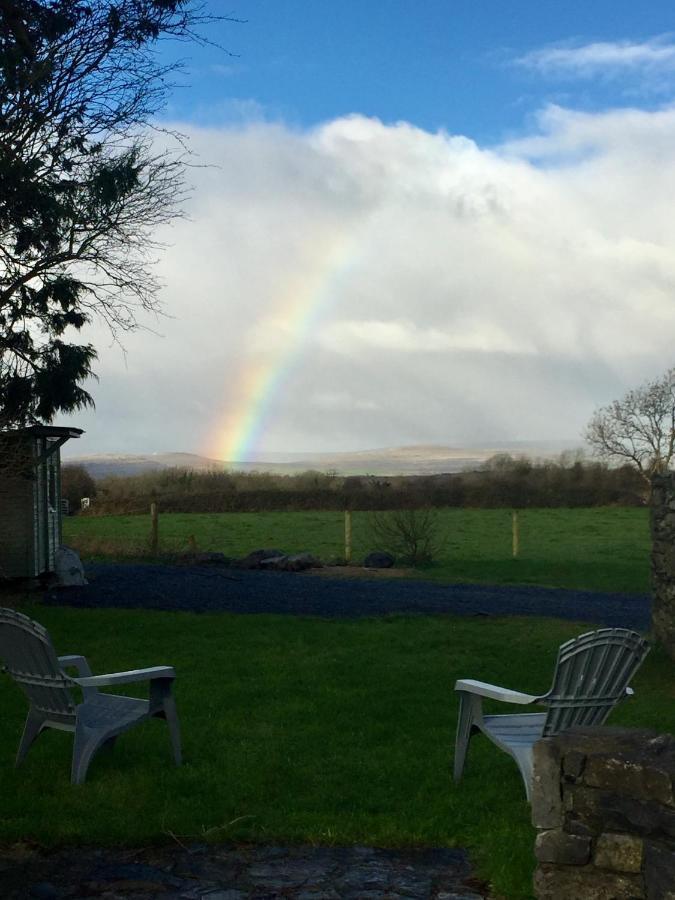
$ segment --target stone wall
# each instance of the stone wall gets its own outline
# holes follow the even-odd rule
[[[652,614],[655,635],[658,641],[663,644],[671,658],[675,659],[675,474],[669,473],[662,475],[654,475],[652,481],[651,517],[652,555],[653,610]]]
[[[535,745],[532,816],[537,832],[535,851],[537,866],[534,879],[535,895],[540,900],[627,900],[632,897],[650,900],[675,900],[675,737],[642,730],[611,728],[578,728],[539,742]]]

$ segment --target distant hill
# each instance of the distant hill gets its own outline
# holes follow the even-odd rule
[[[223,466],[222,462],[190,453],[166,453],[162,454],[137,454],[133,455],[119,454],[98,454],[87,456],[63,457],[62,461],[64,465],[82,465],[96,479],[112,475],[135,475],[147,472],[170,468],[181,468],[199,470],[217,469],[222,470]]]
[[[505,442],[483,447],[460,448],[440,445],[419,445],[349,452],[269,454],[266,460],[251,462],[230,462],[217,460],[190,453],[137,454],[133,455],[111,454],[65,457],[64,464],[78,464],[84,466],[95,479],[113,475],[133,475],[170,468],[184,468],[198,470],[267,471],[282,474],[290,474],[309,470],[334,471],[342,475],[370,474],[377,475],[418,475],[457,472],[476,467],[497,453],[509,453],[514,456],[524,455],[534,459],[549,459],[558,457],[561,452],[579,447],[578,442]]]

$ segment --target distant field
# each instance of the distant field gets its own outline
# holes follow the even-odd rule
[[[502,509],[440,509],[443,548],[436,563],[417,571],[415,575],[448,582],[534,584],[594,590],[645,592],[649,590],[649,543],[648,511],[640,508],[595,508],[581,509],[529,509],[520,512],[520,556],[514,560],[511,554],[511,511]],[[174,552],[186,548],[191,535],[200,549],[220,551],[229,556],[242,556],[256,548],[275,547],[287,552],[310,551],[324,560],[344,554],[342,513],[334,512],[266,512],[257,513],[169,514],[160,516],[160,552]],[[149,551],[150,516],[71,517],[64,521],[64,539],[85,557],[112,558],[148,557]],[[353,558],[357,561],[377,546],[371,531],[369,513],[354,513],[353,518]]]

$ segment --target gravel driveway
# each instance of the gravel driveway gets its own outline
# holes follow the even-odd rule
[[[307,574],[251,571],[214,567],[184,567],[148,564],[88,564],[86,568],[89,586],[51,590],[45,596],[45,601],[57,605],[174,610],[198,612],[270,613],[327,617],[357,617],[401,613],[506,616],[544,616],[585,622],[612,627],[625,627],[646,631],[650,626],[651,598],[646,594],[607,593],[525,586],[453,585],[403,579],[322,578]]]

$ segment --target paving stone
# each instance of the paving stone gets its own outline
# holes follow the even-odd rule
[[[36,900],[57,900],[63,895],[51,882],[40,882],[32,886],[30,890],[30,896]]]
[[[325,889],[321,889],[314,891],[316,890],[301,891],[297,896],[297,900],[341,900],[340,896],[334,889],[323,890]]]
[[[361,847],[287,847],[255,845],[193,845],[187,848],[174,845],[133,850],[120,850],[82,847],[63,851],[0,852],[0,900],[142,900],[476,900],[487,895],[479,892],[464,850],[441,848],[402,850]],[[34,894],[29,890],[47,884],[58,893]],[[26,873],[30,871],[30,881],[26,887]]]
[[[241,891],[234,889],[220,890],[222,889],[214,889],[200,892],[198,896],[200,900],[245,900],[246,895]]]
[[[167,872],[156,867],[143,864],[133,863],[128,864],[100,866],[93,870],[91,877],[93,881],[109,881],[114,883],[125,882],[135,882],[165,884],[177,886],[181,883]]]
[[[434,895],[433,900],[483,900],[484,896],[474,893],[449,893],[444,891]]]

